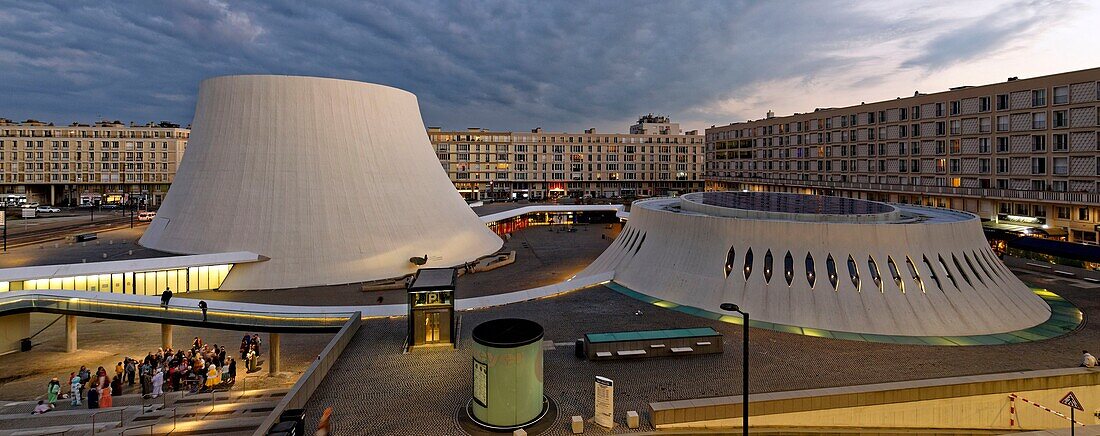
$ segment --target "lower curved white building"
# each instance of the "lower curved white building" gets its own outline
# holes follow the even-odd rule
[[[964,336],[996,334],[1031,328],[1051,318],[1051,307],[1012,274],[988,247],[976,216],[962,212],[844,198],[781,193],[749,192],[708,192],[634,202],[627,225],[609,249],[581,274],[613,271],[614,282],[642,294],[676,304],[718,313],[721,302],[737,303],[756,321],[836,332],[901,336]]]
[[[501,247],[503,241],[484,226],[451,184],[429,143],[415,94],[382,85],[334,79],[285,76],[251,75],[210,78],[201,83],[189,146],[165,202],[139,243],[143,246],[172,253],[193,254],[247,251],[266,257],[266,261],[233,266],[221,289],[271,289],[348,283],[396,277],[416,271],[409,258],[427,256],[427,266],[453,266],[490,254]]]

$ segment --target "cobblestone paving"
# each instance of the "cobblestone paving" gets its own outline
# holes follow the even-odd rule
[[[454,411],[470,396],[470,330],[480,322],[501,317],[524,317],[543,324],[547,341],[570,342],[588,332],[711,326],[725,334],[725,354],[607,362],[588,362],[574,358],[572,345],[545,351],[545,393],[558,401],[560,413],[556,423],[546,434],[567,434],[570,415],[592,418],[594,377],[599,374],[616,380],[615,417],[619,425],[613,433],[625,432],[625,411],[635,410],[642,414],[643,430],[652,430],[647,417],[648,402],[741,394],[741,326],[708,320],[642,303],[601,286],[549,299],[462,313],[462,337],[458,349],[415,350],[406,356],[399,353],[406,327],[402,319],[373,320],[366,322],[308,405],[309,422],[315,422],[323,408],[334,406],[341,434],[463,434],[453,419]],[[1100,325],[1087,322],[1088,315],[1100,313],[1100,298],[1092,291],[1074,286],[1070,281],[1047,282],[1049,288],[1078,305],[1086,313],[1086,324],[1076,332],[1060,338],[1029,344],[968,347],[912,346],[833,340],[756,329],[750,330],[751,391],[755,393],[1076,366],[1081,350],[1100,343]]]

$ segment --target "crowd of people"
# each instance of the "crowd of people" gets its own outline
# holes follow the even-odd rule
[[[32,414],[41,414],[53,409],[58,399],[68,397],[73,408],[85,405],[90,409],[113,407],[113,396],[124,394],[124,390],[140,390],[141,395],[153,398],[161,396],[165,392],[186,390],[193,393],[206,392],[231,386],[237,378],[237,360],[228,355],[224,345],[206,344],[200,337],[195,337],[189,349],[158,349],[139,360],[128,357],[116,364],[112,376],[105,367],[100,367],[93,373],[85,366],[70,374],[67,385],[68,393],[63,393],[63,386],[56,376],[47,383],[47,399],[39,401]],[[261,341],[259,335],[244,334],[239,351],[248,371],[256,371],[256,361],[261,351]]]

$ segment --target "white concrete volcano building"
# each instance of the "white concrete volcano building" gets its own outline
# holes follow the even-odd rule
[[[628,225],[608,250],[580,275],[613,271],[615,283],[651,297],[717,313],[722,302],[738,303],[754,320],[840,332],[904,336],[961,336],[993,334],[1025,329],[1044,323],[1051,315],[1050,307],[1007,269],[988,246],[976,215],[957,211],[873,202],[847,198],[760,192],[707,192],[634,202]]]
[[[271,258],[267,261],[234,266],[221,289],[273,289],[356,282],[401,276],[416,271],[409,258],[428,255],[427,266],[452,266],[490,254],[501,247],[502,240],[485,227],[455,190],[429,144],[415,95],[403,90],[374,84],[326,78],[253,75],[210,78],[201,83],[189,145],[175,180],[157,216],[139,242],[143,246],[172,253],[189,254],[247,251]]]

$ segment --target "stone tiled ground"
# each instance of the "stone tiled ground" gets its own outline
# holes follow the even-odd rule
[[[567,434],[568,417],[576,415],[592,418],[594,375],[608,376],[616,381],[616,421],[624,426],[626,410],[638,410],[643,416],[643,428],[648,428],[646,412],[648,402],[736,394],[741,393],[741,326],[708,320],[642,303],[606,288],[598,287],[548,299],[462,313],[462,340],[458,349],[416,350],[407,355],[400,354],[405,325],[402,319],[367,321],[308,406],[310,419],[314,422],[324,407],[335,406],[340,429],[350,434],[462,434],[452,415],[470,394],[470,370],[469,333],[479,322],[500,317],[525,317],[539,322],[545,327],[547,341],[570,342],[587,332],[706,326],[714,327],[725,335],[725,355],[715,355],[612,362],[590,362],[574,359],[572,346],[562,346],[545,353],[545,392],[558,402],[561,414],[548,434]],[[1075,366],[1081,350],[1100,343],[1100,325],[1087,323],[1081,330],[1061,338],[1029,344],[971,347],[909,346],[832,340],[754,329],[750,331],[751,392],[767,392]],[[1087,315],[1100,313],[1100,300],[1093,289],[1075,286],[1078,282],[1023,276],[1026,280],[1048,287],[1081,307]],[[626,432],[625,427],[617,427],[615,432]]]

